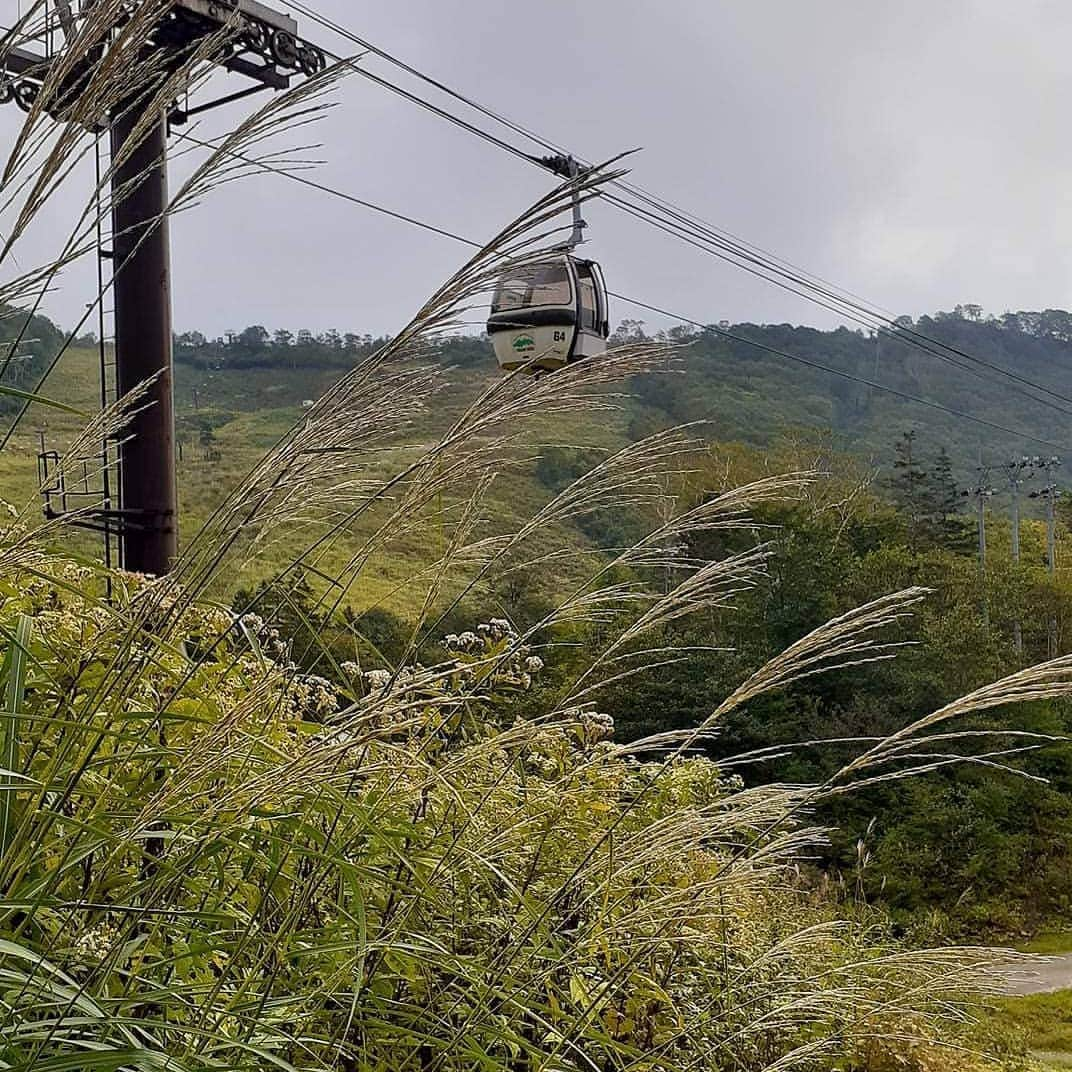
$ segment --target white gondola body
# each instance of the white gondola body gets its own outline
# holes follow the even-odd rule
[[[607,331],[605,286],[597,264],[564,256],[500,281],[487,326],[499,366],[506,371],[522,369],[535,373],[554,371],[574,361],[595,356],[605,351]]]
[[[529,365],[535,371],[552,371],[564,367],[569,361],[573,335],[573,325],[563,324],[563,326],[550,326],[528,327],[496,332],[492,338],[498,365],[509,372]]]

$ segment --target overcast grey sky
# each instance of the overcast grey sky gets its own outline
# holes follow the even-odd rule
[[[1072,5],[1056,0],[553,0],[524,4],[487,0],[398,0],[380,4],[310,0],[311,5],[415,65],[590,159],[642,146],[633,164],[635,181],[751,241],[863,295],[890,310],[917,314],[972,300],[991,310],[1072,306],[1072,150],[1066,109],[1072,82]],[[459,246],[269,175],[227,188],[173,223],[176,328],[216,333],[250,324],[379,332],[396,330],[466,252]],[[473,237],[487,236],[549,186],[540,172],[357,77],[338,89],[338,106],[316,131],[324,163],[316,178],[354,194]],[[698,318],[830,324],[831,315],[600,205],[589,210],[591,254],[603,262],[611,287]],[[85,274],[73,271],[46,305],[66,325],[91,296]],[[247,107],[241,103],[207,121],[199,133],[208,137]],[[306,35],[342,52],[345,43],[308,25]],[[9,138],[19,114],[9,107],[0,118],[0,137]],[[371,69],[398,78],[383,62],[368,60]],[[637,314],[619,305],[613,319]]]

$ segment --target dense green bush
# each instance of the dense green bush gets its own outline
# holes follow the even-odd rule
[[[441,1069],[562,1067],[755,1069],[848,1061],[847,1067],[883,1070],[883,1052],[904,1068],[935,1069],[931,1013],[973,979],[971,954],[907,953],[873,927],[878,919],[838,924],[829,901],[793,887],[794,857],[813,837],[788,819],[797,795],[774,789],[750,791],[701,757],[640,763],[608,742],[613,720],[584,704],[519,721],[513,703],[543,673],[543,663],[502,620],[445,639],[449,658],[437,666],[368,671],[347,662],[337,682],[305,674],[286,660],[287,644],[264,619],[182,604],[175,587],[114,573],[112,603],[102,602],[101,574],[53,555],[24,554],[13,568],[10,542],[0,547],[0,606],[9,780],[0,821],[0,944],[6,985],[19,993],[3,1015],[3,1058],[10,1066],[36,1068],[83,1051],[84,1067]],[[917,1010],[906,1049],[873,1036],[888,1029],[886,1007],[907,1001]]]

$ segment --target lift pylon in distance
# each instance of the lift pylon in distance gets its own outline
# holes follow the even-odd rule
[[[170,125],[184,122],[190,116],[262,89],[285,90],[295,76],[314,76],[326,68],[325,52],[300,38],[296,20],[256,0],[174,0],[144,42],[147,55],[158,60],[162,80],[201,43],[218,34],[222,41],[212,63],[253,83],[246,90],[180,110],[177,103],[146,125],[136,103],[129,102],[100,121],[109,128],[113,159],[130,154],[112,175],[113,251],[99,251],[112,261],[114,280],[116,385],[120,395],[151,378],[148,396],[119,447],[121,509],[106,508],[79,519],[83,524],[119,532],[124,568],[160,576],[171,568],[178,549],[178,511],[175,462],[170,254],[167,215],[167,141]],[[52,24],[62,28],[65,49],[76,45],[80,22],[94,5],[94,0],[52,0],[40,41],[42,52],[14,44],[0,58],[0,103],[13,101],[27,111],[33,106],[61,50],[52,51]],[[99,54],[82,57],[48,108],[62,121],[64,102],[101,58]],[[141,130],[141,142],[130,145]]]

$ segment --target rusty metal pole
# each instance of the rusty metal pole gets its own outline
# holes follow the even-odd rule
[[[163,113],[140,143],[130,149],[140,111],[127,107],[113,118],[111,129],[112,160],[119,162],[113,176],[115,346],[118,392],[122,395],[155,376],[141,410],[126,430],[120,453],[123,523],[122,564],[125,569],[157,575],[169,572],[177,553],[177,494],[175,456],[172,335],[167,167],[167,121]]]

